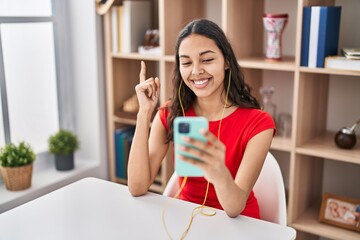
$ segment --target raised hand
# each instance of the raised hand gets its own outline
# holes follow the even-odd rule
[[[160,81],[158,77],[151,77],[147,79],[146,78],[146,66],[144,61],[141,61],[141,68],[139,76],[140,82],[136,85],[135,89],[139,103],[139,111],[145,111],[150,112],[152,113],[158,102],[158,101],[160,94]]]

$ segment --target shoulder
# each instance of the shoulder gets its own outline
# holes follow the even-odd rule
[[[167,118],[168,118],[170,111],[170,109],[172,104],[173,103],[169,100],[160,105],[160,108],[159,106],[158,111],[160,119],[166,130],[168,130]]]
[[[244,116],[249,119],[249,118],[253,119],[255,118],[268,120],[273,121],[273,120],[270,114],[263,110],[254,108],[242,108],[240,107],[236,110],[236,114],[239,115]]]
[[[243,118],[244,120],[243,125],[248,129],[249,133],[253,136],[258,133],[267,129],[275,129],[274,133],[275,135],[276,128],[274,120],[271,116],[270,114],[265,111],[260,109],[248,108],[239,108],[237,111],[238,116]]]

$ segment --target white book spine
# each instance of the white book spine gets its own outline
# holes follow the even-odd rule
[[[308,63],[308,67],[316,68],[317,60],[318,40],[319,31],[320,13],[320,7],[318,6],[314,6],[316,7],[312,7],[311,12],[310,34],[309,41],[309,48]]]
[[[139,47],[143,42],[146,30],[150,28],[151,14],[151,1],[123,1],[123,16],[122,20],[123,28],[123,33],[119,34],[122,36],[122,50],[124,53],[137,52]]]
[[[118,12],[116,7],[112,7],[111,10],[111,22],[112,46],[112,51],[113,53],[117,53],[119,49],[118,48],[118,16]]]

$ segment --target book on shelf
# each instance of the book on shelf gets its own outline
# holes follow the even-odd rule
[[[136,1],[124,0],[122,5],[116,6],[111,7],[111,22],[112,50],[114,53],[121,52],[126,53],[137,52],[139,46],[143,44],[145,31],[150,28],[151,16],[151,1]]]
[[[302,35],[301,54],[301,61],[300,65],[303,66],[308,66],[309,50],[310,29],[310,25],[311,21],[310,22],[311,16],[311,7],[304,7],[303,10],[303,14],[302,31]]]
[[[351,59],[360,60],[360,48],[344,48],[343,47],[342,52],[346,58]]]
[[[325,58],[325,67],[328,68],[336,69],[347,70],[360,71],[360,60],[350,59],[343,56],[330,56]]]
[[[127,166],[129,154],[130,149],[135,129],[135,127],[131,126],[127,126],[129,127],[120,128],[115,130],[114,135],[115,147],[114,145],[115,153],[115,171],[116,177],[123,179],[127,179]]]
[[[119,52],[118,44],[119,42],[119,38],[118,27],[119,29],[118,22],[118,10],[115,6],[111,8],[111,38],[112,52],[117,53],[115,52]]]
[[[333,55],[337,55],[338,50],[339,32],[340,27],[341,7],[339,6],[313,6],[309,7],[304,7],[303,20],[302,36],[301,59],[301,66],[305,66],[315,68],[324,68],[325,57]]]
[[[137,52],[139,46],[143,43],[146,30],[150,28],[151,16],[151,1],[123,1],[123,9],[121,18],[122,29],[121,38],[122,44],[121,48],[123,53]]]

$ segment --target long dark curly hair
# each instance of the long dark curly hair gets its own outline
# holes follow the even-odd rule
[[[167,137],[167,142],[173,141],[173,122],[175,117],[183,115],[179,97],[178,96],[178,92],[182,79],[179,68],[180,64],[179,57],[179,47],[183,40],[190,35],[193,34],[201,35],[213,40],[221,51],[225,60],[229,64],[229,69],[225,70],[225,79],[228,79],[231,70],[231,84],[228,95],[228,101],[233,107],[233,105],[246,108],[255,108],[260,109],[260,105],[256,98],[251,95],[249,85],[246,84],[235,55],[233,50],[227,38],[222,30],[218,25],[211,21],[206,19],[196,19],[187,24],[183,29],[178,36],[176,46],[175,65],[174,67],[172,80],[173,86],[173,94],[171,104],[169,107],[170,112],[167,120],[169,129]],[[192,106],[195,101],[196,97],[194,93],[186,84],[182,84],[180,91],[181,101],[184,108],[185,112]],[[229,81],[224,81],[224,92],[228,87]]]

